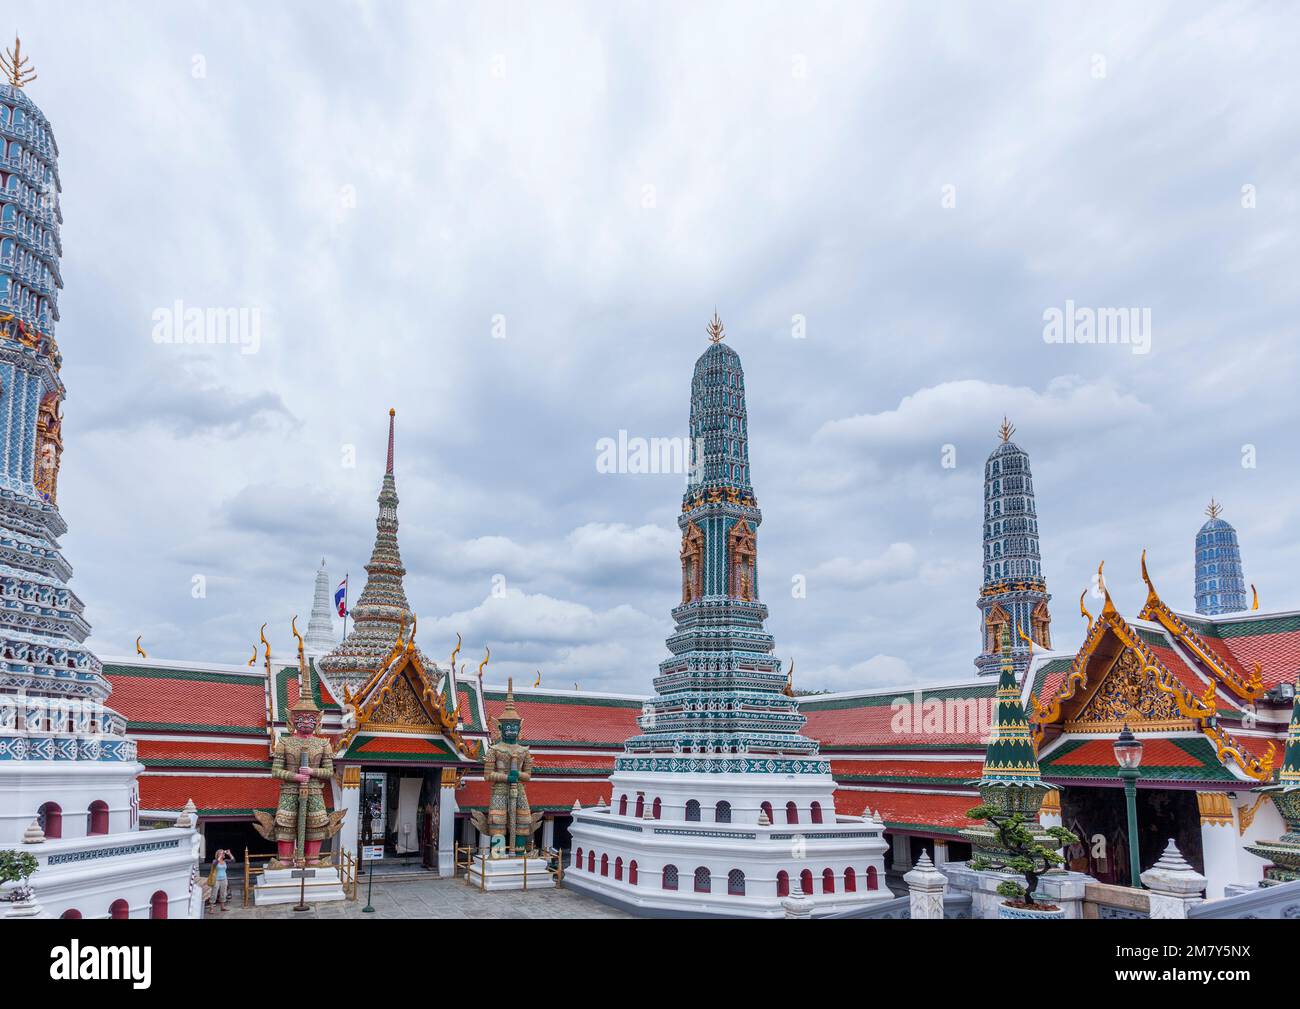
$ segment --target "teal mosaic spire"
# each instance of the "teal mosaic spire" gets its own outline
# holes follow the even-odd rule
[[[682,600],[672,613],[676,628],[666,641],[670,656],[661,663],[653,685],[657,693],[639,720],[643,733],[629,740],[618,770],[646,769],[653,764],[640,756],[661,753],[713,755],[716,770],[774,771],[778,765],[770,758],[779,754],[781,771],[825,771],[824,761],[799,762],[788,758],[816,755],[818,743],[798,733],[804,723],[765,625],[767,609],[760,600],[756,534],[762,518],[751,484],[744,375],[739,355],[722,341],[726,333],[716,313],[708,328],[711,345],[695,363],[692,381],[689,430],[695,450],[695,466],[678,521],[681,537]]]

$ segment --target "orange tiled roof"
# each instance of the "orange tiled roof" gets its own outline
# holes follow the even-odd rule
[[[963,782],[979,778],[982,773],[983,765],[981,760],[831,760],[832,775],[838,780],[853,779],[951,779]]]
[[[233,761],[242,762],[257,761],[269,765],[269,742],[265,739],[252,739],[248,742],[208,742],[189,740],[159,740],[146,737],[135,737],[137,742],[137,753],[141,762],[148,766],[157,766],[165,762],[220,762]]]
[[[1201,767],[1203,762],[1179,746],[1171,739],[1156,737],[1143,737],[1143,765],[1151,767]],[[1059,758],[1050,759],[1054,766],[1084,765],[1114,767],[1118,766],[1114,753],[1114,741],[1107,739],[1088,740]]]
[[[141,809],[150,810],[180,810],[191,798],[202,815],[245,815],[252,809],[274,810],[278,803],[280,782],[269,775],[252,777],[238,774],[155,775],[146,772],[139,777]],[[324,788],[323,794],[327,808],[333,808],[332,789]]]
[[[900,692],[897,697],[882,695],[825,699],[806,697],[801,700],[800,710],[808,720],[803,733],[819,741],[824,748],[880,748],[893,749],[934,748],[982,748],[986,741],[980,729],[981,717],[986,728],[992,724],[991,704],[996,682],[942,689],[925,692],[919,711],[913,694]],[[942,711],[946,731],[926,731],[925,701],[938,700],[948,704]],[[900,700],[908,705],[905,710],[893,702]],[[968,712],[974,713],[975,717],[966,718]]]
[[[527,784],[527,794],[530,806],[533,811],[571,809],[575,800],[580,801],[584,807],[595,806],[602,797],[608,805],[610,798],[610,783],[601,781],[538,780],[534,779]],[[456,793],[456,802],[461,809],[474,808],[486,808],[490,797],[490,788],[487,782],[480,780],[466,782]]]
[[[879,812],[889,828],[932,828],[937,831],[949,833],[977,823],[965,816],[966,811],[980,803],[978,795],[954,795],[919,792],[865,791],[840,789],[835,792],[836,812],[848,815],[861,815],[865,806]]]
[[[531,699],[526,692],[517,690],[515,696],[517,710],[522,719],[522,743],[536,746],[539,742],[581,744],[621,748],[626,740],[640,731],[635,721],[641,712],[641,704],[635,701],[601,698],[584,699],[580,696],[546,695]],[[485,692],[485,705],[489,719],[497,718],[504,708],[504,692],[490,689]]]
[[[535,769],[548,770],[554,768],[590,771],[605,774],[612,773],[614,767],[615,755],[557,754],[533,750],[532,755]]]
[[[194,678],[180,673],[176,677],[116,674],[107,666],[105,672],[113,687],[109,703],[130,722],[139,726],[192,727],[219,732],[223,731],[246,732],[255,728],[259,734],[266,732],[264,684],[260,681],[234,682],[234,678]]]

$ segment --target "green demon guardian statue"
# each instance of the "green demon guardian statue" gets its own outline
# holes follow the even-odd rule
[[[479,810],[471,814],[472,823],[479,831],[488,835],[491,856],[495,858],[524,856],[532,849],[532,836],[543,818],[542,813],[532,814],[526,795],[526,784],[531,778],[533,767],[530,750],[519,742],[522,720],[515,708],[512,678],[508,684],[505,709],[497,720],[498,736],[488,748],[484,760],[484,776],[491,788],[490,804],[486,816]]]

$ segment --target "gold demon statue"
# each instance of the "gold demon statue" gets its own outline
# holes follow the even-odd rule
[[[319,864],[319,853],[324,839],[336,833],[342,825],[344,811],[327,813],[322,793],[323,785],[334,777],[333,756],[329,742],[316,733],[321,713],[305,689],[301,689],[298,700],[289,708],[292,731],[276,738],[271,775],[281,781],[279,801],[274,817],[264,811],[255,811],[255,827],[262,836],[277,842],[277,857],[270,865],[274,868]]]
[[[515,709],[512,678],[508,683],[505,709],[497,721],[498,736],[488,749],[484,759],[484,777],[492,789],[487,817],[480,811],[472,812],[471,819],[476,828],[489,836],[491,857],[524,856],[531,848],[533,834],[543,817],[541,813],[533,814],[528,803],[525,786],[531,777],[533,767],[529,748],[519,743],[522,720]]]

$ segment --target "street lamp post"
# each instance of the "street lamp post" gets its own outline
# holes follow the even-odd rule
[[[1128,725],[1124,724],[1122,731],[1113,745],[1119,775],[1123,780],[1126,799],[1131,886],[1141,889],[1138,834],[1136,806],[1136,790],[1143,749],[1143,744],[1131,731]]]

